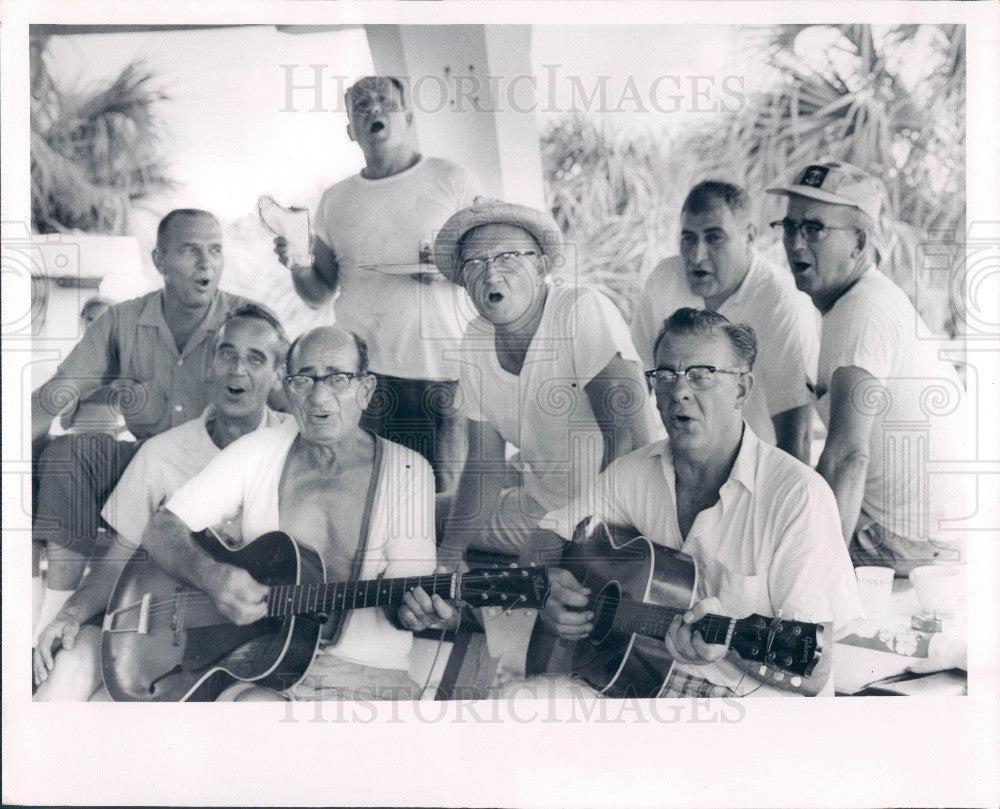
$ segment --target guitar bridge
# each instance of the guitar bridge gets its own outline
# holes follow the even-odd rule
[[[147,634],[149,629],[149,618],[151,594],[146,592],[139,600],[108,612],[105,616],[102,628],[104,632],[115,633],[124,633]],[[122,618],[123,623],[128,616],[135,615],[137,610],[137,616],[134,626],[124,626],[116,625],[118,618]]]

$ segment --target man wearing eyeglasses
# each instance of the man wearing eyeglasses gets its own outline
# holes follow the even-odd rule
[[[647,278],[631,327],[633,339],[646,368],[653,368],[653,344],[664,319],[680,307],[707,308],[725,315],[730,321],[748,323],[754,330],[760,346],[754,385],[743,408],[747,422],[761,439],[777,446],[801,460],[809,462],[809,431],[812,409],[810,389],[814,382],[819,342],[817,316],[807,296],[796,290],[787,272],[764,256],[754,245],[756,230],[750,215],[750,199],[745,190],[725,181],[707,180],[692,187],[681,209],[680,255],[662,261]]]
[[[546,513],[564,505],[577,490],[585,489],[610,461],[654,439],[659,428],[641,376],[638,358],[620,313],[601,292],[576,283],[565,267],[554,281],[548,274],[564,260],[563,236],[550,214],[523,206],[484,199],[454,215],[441,229],[435,245],[435,259],[443,275],[465,287],[479,315],[468,327],[461,345],[460,402],[469,420],[469,456],[460,478],[441,544],[441,558],[456,562],[468,547],[514,555],[526,563],[553,560],[561,551],[562,541],[538,525]],[[505,448],[508,443],[518,450],[508,465]]]
[[[849,163],[829,162],[805,167],[787,184],[767,191],[788,197],[787,216],[773,225],[782,233],[786,255],[797,287],[808,295],[822,315],[822,337],[816,393],[818,410],[829,430],[817,469],[832,486],[838,502],[843,533],[856,564],[892,566],[900,576],[933,560],[959,559],[960,547],[953,526],[966,517],[963,476],[955,474],[930,474],[927,462],[970,459],[963,423],[967,418],[964,392],[953,367],[938,358],[938,344],[904,292],[877,267],[887,251],[880,227],[885,194],[882,182]]]
[[[379,435],[415,448],[433,465],[439,491],[452,488],[465,455],[465,424],[454,404],[457,370],[449,361],[473,312],[464,291],[440,276],[429,256],[429,245],[445,220],[480,194],[480,183],[471,172],[449,160],[419,154],[410,98],[403,80],[390,76],[370,76],[359,79],[345,94],[348,117],[347,136],[360,147],[366,164],[360,173],[331,186],[323,195],[316,212],[312,265],[291,265],[284,239],[275,242],[280,260],[289,266],[298,293],[312,308],[331,303],[338,324],[362,337],[370,348],[370,366],[378,385],[363,424]]]
[[[265,616],[267,588],[242,569],[217,562],[194,543],[192,533],[229,520],[238,520],[244,540],[250,541],[270,531],[282,531],[318,553],[325,563],[327,582],[422,575],[434,571],[434,484],[431,466],[416,452],[376,436],[358,425],[377,384],[368,369],[367,347],[361,338],[336,326],[308,331],[293,343],[287,355],[285,389],[294,421],[280,427],[258,431],[231,444],[173,496],[153,518],[142,540],[154,560],[166,570],[212,596],[221,612],[237,624],[247,624]],[[352,611],[336,645],[325,639],[304,678],[286,694],[297,699],[409,699],[420,692],[407,673],[412,634],[395,626],[397,618],[404,627],[410,616],[406,605],[391,615],[379,607]],[[225,697],[245,701],[285,698],[267,689],[236,686]],[[448,618],[452,611],[436,595],[434,605]]]
[[[665,321],[654,344],[655,369],[646,373],[654,388],[658,410],[669,437],[619,458],[602,473],[592,494],[574,500],[556,522],[572,526],[591,514],[605,522],[634,527],[651,542],[685,552],[693,558],[699,570],[698,601],[686,615],[674,619],[665,638],[666,649],[677,664],[661,696],[769,696],[782,693],[831,694],[829,647],[825,645],[819,667],[808,681],[746,663],[722,645],[706,643],[690,625],[709,613],[741,618],[752,613],[833,625],[834,638],[845,635],[862,616],[853,569],[838,531],[836,503],[827,483],[806,465],[759,439],[745,421],[742,410],[754,382],[753,368],[758,346],[752,329],[711,311],[682,308]],[[573,640],[585,638],[594,629],[588,590],[567,571],[553,568],[543,619],[563,638]]]
[[[121,571],[141,543],[142,535],[153,513],[180,487],[232,442],[251,431],[281,424],[286,416],[267,409],[268,394],[279,386],[287,345],[283,328],[272,314],[254,304],[238,309],[224,321],[206,374],[210,403],[201,416],[144,441],[106,502],[101,515],[115,532],[112,546],[92,562],[89,572],[52,621],[41,630],[33,657],[36,701],[86,701],[101,684],[101,631],[90,620],[104,612]]]

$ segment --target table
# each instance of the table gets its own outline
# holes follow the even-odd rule
[[[920,610],[914,589],[908,578],[894,578],[889,614],[878,622],[867,621],[854,633],[835,644],[833,677],[837,696],[856,695],[875,685],[874,691],[892,693],[918,693],[937,696],[965,693],[965,673],[952,669],[940,676],[929,675],[923,683],[899,682],[898,687],[885,679],[904,675],[917,658],[926,656],[926,645],[934,636],[930,633],[919,632],[911,628],[911,616]],[[959,616],[945,628],[948,633],[964,633],[964,616]],[[860,646],[865,642],[880,646],[881,650]]]

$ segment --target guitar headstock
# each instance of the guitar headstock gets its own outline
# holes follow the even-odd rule
[[[486,606],[499,606],[507,608],[542,608],[549,587],[543,568],[482,568],[471,570],[461,575],[458,593],[458,598],[467,602],[473,607]]]
[[[755,614],[736,622],[731,646],[744,660],[763,663],[796,675],[807,677],[811,675],[822,653],[823,625],[780,618],[772,618]]]

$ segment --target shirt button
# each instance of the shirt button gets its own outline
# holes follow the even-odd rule
[[[177,364],[179,366],[183,366],[183,359],[181,358],[182,359],[178,359]]]
[[[175,411],[178,412],[182,412],[183,408],[183,406],[181,405],[176,405],[175,407]]]

